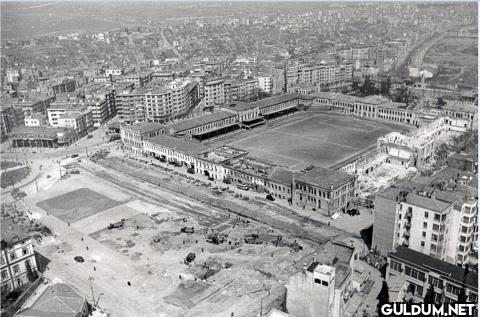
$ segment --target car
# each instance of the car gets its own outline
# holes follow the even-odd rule
[[[266,197],[267,200],[271,201],[275,201],[275,200],[271,194],[268,194]]]
[[[88,134],[87,137],[88,138],[92,138],[94,136],[92,134]]]
[[[213,181],[215,180],[214,177],[210,177],[212,176],[208,177],[208,180]]]
[[[79,263],[83,263],[85,261],[83,257],[81,256],[76,256],[75,255],[74,260]]]
[[[71,158],[75,158],[79,156],[78,154],[73,154],[72,153]]]
[[[247,190],[245,191],[249,190],[249,186],[243,184],[239,184],[238,183],[237,188],[243,190]]]
[[[182,227],[180,231],[184,233],[194,233],[194,227]]]
[[[196,173],[195,172],[195,169],[193,168],[189,168],[188,170],[187,168],[187,173],[192,174]]]

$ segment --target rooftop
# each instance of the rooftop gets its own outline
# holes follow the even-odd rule
[[[125,125],[121,126],[121,128],[130,130],[134,130],[138,131],[142,134],[160,130],[166,126],[163,125],[158,123],[150,122],[144,122],[142,123],[138,123],[131,125]]]
[[[456,282],[462,284],[464,277],[465,270],[463,268],[429,256],[404,246],[400,246],[394,251],[389,253],[389,257],[399,259],[412,264],[423,267],[425,271],[434,271],[443,275],[443,276]],[[474,272],[469,271],[465,279],[465,284],[477,290],[478,288],[478,274]]]
[[[161,145],[164,147],[183,153],[191,155],[197,155],[210,149],[210,148],[204,145],[199,143],[178,138],[170,136],[165,135],[161,135],[148,140],[149,143]]]
[[[11,134],[13,138],[17,137],[18,138],[42,138],[55,139],[58,133],[62,133],[68,130],[66,128],[44,127],[33,127],[17,126],[13,128]]]
[[[303,182],[318,186],[318,187],[326,189],[330,189],[330,184],[335,189],[350,181],[356,177],[345,172],[334,170],[329,169],[321,167],[316,167],[304,173],[295,173],[295,179]]]
[[[43,317],[73,317],[80,316],[86,302],[85,298],[80,295],[72,288],[66,284],[59,283],[48,287],[33,305],[29,308],[17,314],[20,317],[30,317],[34,316]]]
[[[284,185],[290,186],[292,183],[293,176],[293,172],[287,169],[280,167],[274,167],[271,172],[269,176],[269,179]]]
[[[301,99],[303,100],[305,96],[297,93],[291,93],[287,94],[276,96],[271,97],[254,102],[252,103],[254,104],[260,108],[263,108],[282,103],[288,102],[295,99]]]
[[[229,112],[220,110],[211,114],[206,115],[195,118],[182,121],[171,126],[174,132],[178,133],[184,131],[196,128],[207,124],[212,123],[229,118],[236,116]]]
[[[7,220],[3,218],[0,225],[1,229],[1,234],[2,248],[11,246],[17,243],[25,240],[31,237],[30,236],[24,227],[22,227],[15,223],[9,219]]]

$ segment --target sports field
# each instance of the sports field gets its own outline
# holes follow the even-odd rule
[[[252,156],[267,160],[274,163],[296,169],[300,169],[310,165],[328,167],[332,165],[364,151],[369,147],[375,145],[377,138],[392,131],[402,129],[397,126],[355,118],[335,115],[316,113],[310,113],[308,116],[304,115],[291,118],[289,122],[273,128],[266,126],[256,129],[255,132],[243,138],[230,142],[230,145],[239,148],[249,151]]]

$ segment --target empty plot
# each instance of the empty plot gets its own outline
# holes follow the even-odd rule
[[[66,222],[74,222],[110,208],[117,206],[121,203],[104,196],[87,188],[81,188],[43,201],[41,201],[36,205]]]
[[[258,133],[230,143],[234,146],[249,151],[253,156],[272,161],[278,164],[291,167],[300,163],[326,167],[336,163],[375,144],[378,137],[387,134],[395,129],[379,123],[348,117],[339,117],[317,114],[303,120],[268,130],[264,129]]]

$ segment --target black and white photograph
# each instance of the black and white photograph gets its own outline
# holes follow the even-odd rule
[[[388,316],[478,316],[478,1],[298,1],[88,0],[54,1],[0,0],[0,47],[1,317],[365,317]]]

